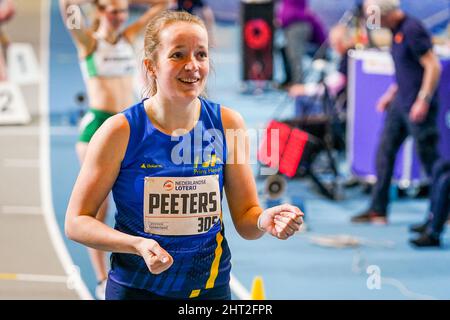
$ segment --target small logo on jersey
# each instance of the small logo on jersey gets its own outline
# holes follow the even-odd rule
[[[162,165],[158,164],[142,163],[140,167],[140,168],[145,169],[151,169],[158,168],[162,168]]]
[[[204,168],[212,167],[215,167],[217,163],[222,163],[222,160],[214,154],[213,154],[209,156],[209,158],[200,165]],[[198,168],[199,164],[199,157],[196,157],[194,163],[194,168]]]
[[[402,43],[404,36],[402,32],[399,32],[395,34],[394,39],[395,43],[399,44]]]
[[[174,186],[174,182],[172,180],[168,180],[163,184],[163,188],[167,191],[169,191],[173,190]]]

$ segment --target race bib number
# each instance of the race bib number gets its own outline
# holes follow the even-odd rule
[[[202,234],[207,232],[220,220],[221,205],[219,181],[219,175],[207,175],[209,176],[187,177],[146,177],[144,189],[144,224],[145,232],[160,235],[193,235]]]

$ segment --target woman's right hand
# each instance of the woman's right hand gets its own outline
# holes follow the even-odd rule
[[[151,239],[142,238],[139,242],[136,247],[138,253],[144,260],[150,272],[154,274],[159,274],[163,272],[171,267],[173,263],[173,259],[171,255],[159,245],[156,241]]]

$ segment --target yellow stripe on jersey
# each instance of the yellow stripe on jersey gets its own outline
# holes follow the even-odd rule
[[[222,253],[222,249],[221,244],[223,240],[223,237],[220,231],[216,234],[216,238],[217,246],[215,250],[215,257],[212,264],[210,274],[210,276],[206,284],[206,289],[214,288],[214,284],[216,279],[218,275],[220,261]]]
[[[191,294],[190,294],[189,298],[195,298],[199,296],[201,291],[202,290],[198,289],[196,290],[192,290]]]

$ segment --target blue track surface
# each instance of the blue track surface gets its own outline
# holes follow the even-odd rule
[[[227,235],[233,256],[233,274],[249,289],[255,275],[263,276],[267,297],[273,299],[403,299],[407,297],[400,291],[402,285],[414,293],[441,299],[450,299],[450,260],[448,235],[444,240],[447,247],[443,250],[413,250],[407,243],[408,236],[407,227],[410,223],[421,221],[427,208],[426,200],[396,200],[392,206],[391,223],[386,227],[354,226],[349,223],[350,216],[366,207],[369,198],[358,189],[347,191],[346,200],[338,202],[331,202],[317,195],[308,181],[290,181],[288,188],[289,195],[302,198],[306,208],[307,220],[310,231],[299,235],[287,241],[280,241],[268,236],[256,241],[246,241],[239,237],[233,227],[226,204],[224,210]],[[62,229],[68,199],[79,168],[74,149],[77,136],[76,128],[70,125],[70,115],[75,109],[74,95],[84,89],[77,61],[75,49],[61,21],[55,0],[53,0],[51,20],[50,109],[54,116],[51,140],[52,181],[54,206],[59,224]],[[264,125],[283,97],[275,92],[259,95],[240,95],[239,31],[236,26],[219,27],[219,46],[212,54],[215,72],[211,76],[209,86],[209,98],[240,111],[250,128],[256,128]],[[348,234],[368,240],[369,244],[353,249],[332,249],[320,247],[309,242],[310,237],[319,234]],[[65,242],[76,264],[80,266],[83,277],[91,290],[95,287],[95,279],[85,248],[70,241]],[[383,277],[381,290],[368,290],[366,283],[368,276],[364,270],[367,265],[379,265]],[[383,245],[389,240],[390,247]],[[257,188],[263,188],[260,181]]]

